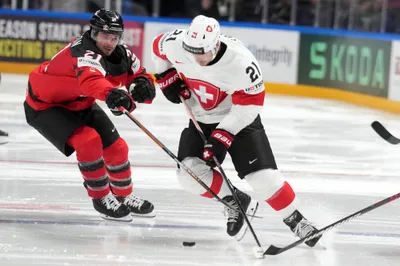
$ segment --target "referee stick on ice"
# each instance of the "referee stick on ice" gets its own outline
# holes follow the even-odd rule
[[[220,163],[217,158],[213,155],[213,159],[225,182],[227,183],[230,190],[235,200],[238,204],[237,205],[239,206],[239,210],[244,217],[245,220],[256,242],[257,246],[253,248],[253,253],[256,258],[263,258],[264,256],[262,247],[254,230],[244,210],[241,205],[239,200],[236,194],[233,189],[233,186],[230,181],[227,177]],[[190,108],[183,97],[181,96],[180,95],[180,100],[184,105],[188,113],[190,118],[193,122],[200,135],[204,142],[208,141],[207,140],[202,130],[194,116]]]

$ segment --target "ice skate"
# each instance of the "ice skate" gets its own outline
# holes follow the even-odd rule
[[[117,199],[122,203],[127,206],[130,211],[132,216],[154,218],[156,215],[154,211],[154,205],[150,202],[132,194],[129,194],[131,195],[125,197],[119,196],[117,196]]]
[[[102,218],[108,220],[128,222],[132,221],[132,218],[130,214],[130,209],[126,206],[118,201],[112,193],[108,193],[105,197],[98,199],[92,199],[94,209],[100,213]]]
[[[306,219],[304,217],[298,210],[296,210],[288,218],[284,219],[284,223],[289,226],[289,227],[294,234],[300,238],[303,238],[319,230],[313,226],[311,222],[310,222]],[[319,240],[322,236],[322,235],[315,238],[305,242],[305,244],[311,247],[314,247]]]
[[[228,215],[227,228],[227,233],[238,241],[242,239],[247,231],[248,225],[245,221],[244,216],[240,213],[238,205],[233,196],[227,196],[222,199],[229,204],[237,209],[238,211],[233,210],[225,206],[225,211]],[[250,196],[244,193],[237,189],[235,189],[236,194],[239,199],[241,206],[248,216],[249,221],[251,221],[258,208],[258,201],[252,200]]]

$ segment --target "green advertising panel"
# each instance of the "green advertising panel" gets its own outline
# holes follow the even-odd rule
[[[305,34],[301,34],[300,49],[300,55],[298,75],[298,83],[301,84],[341,89],[349,91],[387,98],[388,94],[388,89],[390,65],[391,42],[379,40],[353,38],[338,36],[332,36]]]

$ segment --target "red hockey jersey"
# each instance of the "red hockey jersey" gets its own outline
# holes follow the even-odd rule
[[[51,60],[43,63],[30,73],[29,78],[26,100],[31,107],[37,110],[43,110],[52,107],[57,106],[72,110],[82,110],[88,108],[93,105],[96,99],[104,101],[107,95],[112,88],[118,88],[124,86],[128,87],[136,76],[144,74],[151,78],[150,74],[145,74],[145,70],[141,65],[140,60],[124,45],[118,45],[114,51],[110,56],[103,56],[90,36],[88,31],[81,36],[73,40],[56,54]]]

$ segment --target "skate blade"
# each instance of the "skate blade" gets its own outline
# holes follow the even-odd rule
[[[317,250],[327,250],[327,249],[326,245],[325,245],[323,240],[321,236],[321,240],[320,238],[319,240],[313,248]]]
[[[139,214],[131,212],[130,214],[132,217],[147,218],[152,218],[156,217],[156,214],[153,210],[152,212],[145,214]]]
[[[117,218],[109,216],[103,215],[101,215],[101,218],[105,220],[111,221],[124,222],[130,222],[134,219],[130,216],[132,215],[128,215],[123,217]]]
[[[259,203],[258,202],[257,200],[251,200],[251,201],[247,210],[246,215],[248,216],[248,220],[251,222],[254,217],[254,214],[257,212]],[[246,233],[248,228],[248,224],[244,221],[244,223],[242,227],[238,233],[234,236],[237,242],[241,241],[244,237]]]

